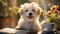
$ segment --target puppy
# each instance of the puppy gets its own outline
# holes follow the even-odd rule
[[[19,12],[21,16],[21,17],[18,22],[18,26],[17,24],[16,29],[23,29],[35,31],[38,31],[42,29],[41,24],[40,25],[39,21],[40,9],[41,9],[37,3],[34,2],[30,3],[26,3],[22,5],[21,6],[19,10]]]

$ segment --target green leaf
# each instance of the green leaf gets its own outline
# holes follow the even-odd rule
[[[0,4],[2,1],[3,0],[0,0]]]

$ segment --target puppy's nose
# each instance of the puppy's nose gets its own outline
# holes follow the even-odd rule
[[[29,13],[30,17],[32,14],[33,13]]]

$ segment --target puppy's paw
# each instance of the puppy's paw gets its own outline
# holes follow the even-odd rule
[[[20,27],[18,26],[15,27],[16,30],[20,30]]]
[[[42,34],[43,31],[40,31],[36,34]]]

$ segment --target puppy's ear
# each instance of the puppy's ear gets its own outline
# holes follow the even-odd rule
[[[18,12],[21,16],[23,13],[22,9],[20,8]]]
[[[40,15],[40,6],[37,11],[37,14]]]

